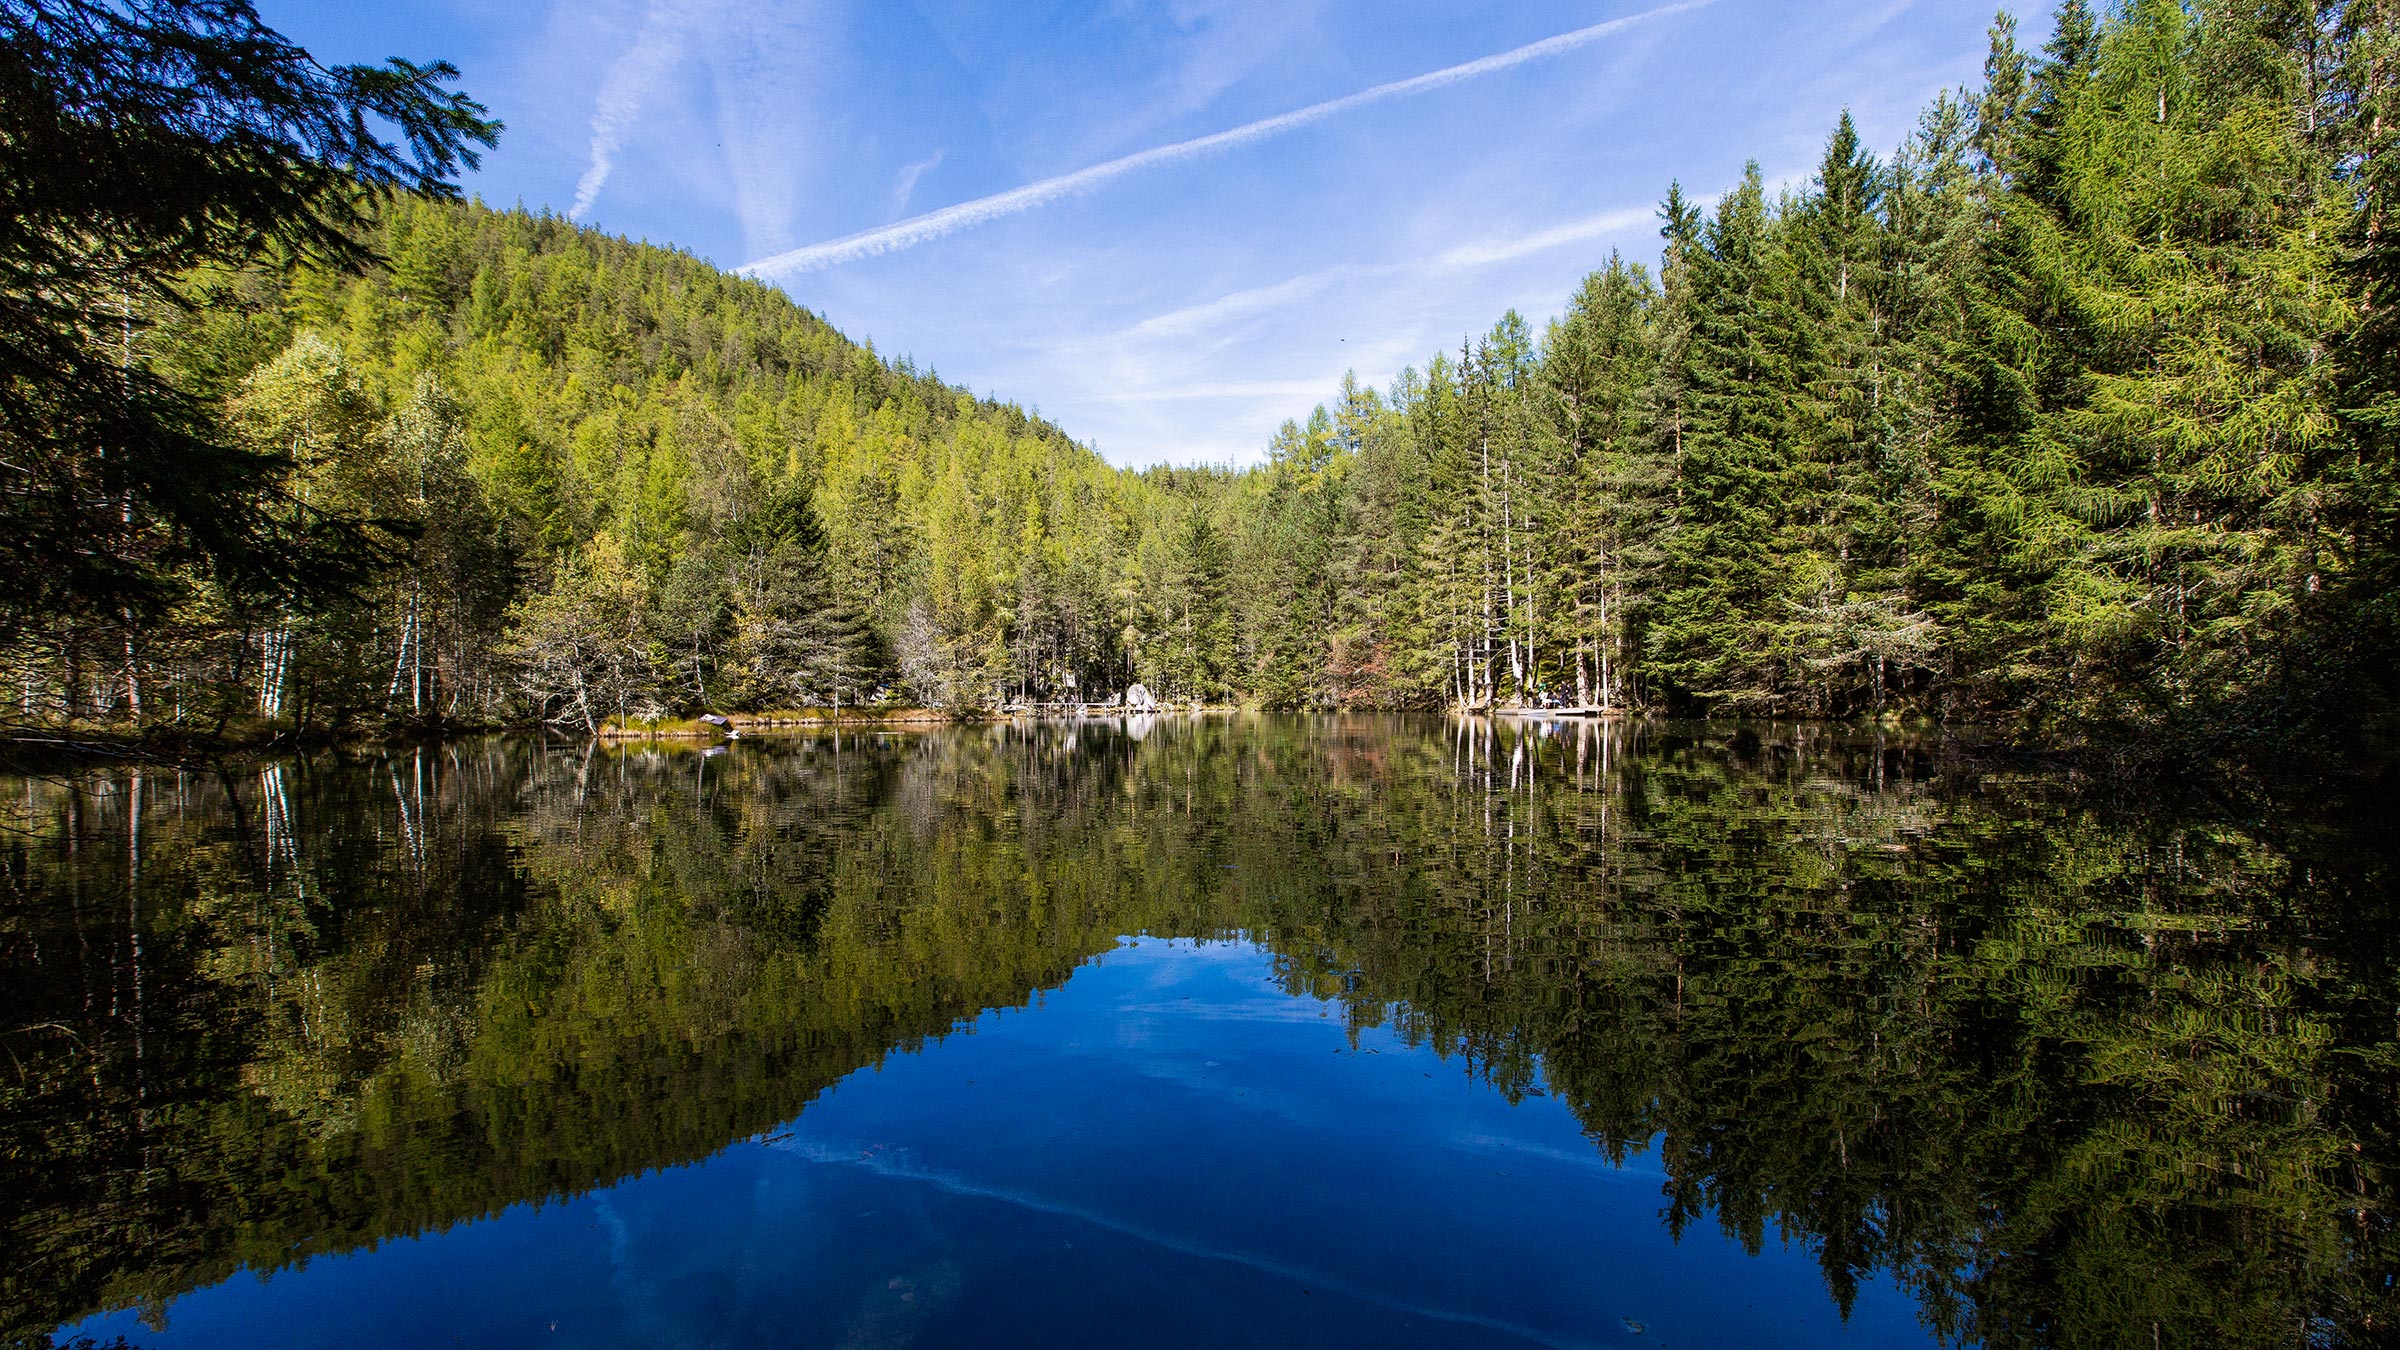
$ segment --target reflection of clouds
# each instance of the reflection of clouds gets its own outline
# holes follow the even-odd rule
[[[1593,1344],[1469,1310],[1426,1304],[1395,1297],[1327,1272],[1234,1247],[1214,1245],[1159,1230],[1088,1206],[1054,1199],[1020,1188],[984,1185],[954,1173],[918,1166],[897,1155],[810,1140],[782,1139],[764,1145],[817,1164],[854,1167],[887,1179],[923,1184],[955,1196],[995,1201],[1014,1207],[1082,1222],[1159,1248],[1195,1258],[1224,1262],[1319,1290],[1325,1290],[1388,1310],[1499,1332],[1540,1345],[1566,1347]]]
[[[1287,997],[1271,1005],[1267,1003],[1215,1004],[1181,1003],[1120,1005],[1117,1011],[1123,1015],[1150,1016],[1197,1022],[1316,1023],[1326,1020],[1325,1009],[1313,1003],[1298,1003]]]
[[[1194,1095],[1235,1105],[1244,1111],[1310,1129],[1356,1134],[1367,1131],[1386,1136],[1407,1136],[1418,1145],[1486,1158],[1553,1165],[1587,1175],[1651,1184],[1665,1176],[1663,1166],[1621,1167],[1596,1151],[1565,1149],[1482,1131],[1456,1131],[1429,1135],[1423,1119],[1389,1111],[1368,1117],[1360,1116],[1355,1099],[1330,1106],[1322,1096],[1281,1089],[1277,1079],[1238,1076],[1246,1063],[1229,1050],[1227,1059],[1195,1062],[1193,1056],[1154,1058],[1130,1067],[1141,1079],[1186,1090]],[[1213,1015],[1198,1010],[1179,1013],[1187,1020],[1329,1025],[1311,1005],[1303,1005],[1293,1014],[1278,1016]],[[1407,1058],[1406,1046],[1364,1047]],[[1653,1156],[1646,1144],[1638,1150],[1644,1156]]]
[[[1656,1151],[1648,1141],[1636,1146],[1630,1153],[1654,1160],[1651,1164],[1640,1167],[1613,1163],[1596,1151],[1564,1149],[1505,1136],[1482,1133],[1458,1133],[1439,1141],[1446,1147],[1487,1156],[1546,1162],[1577,1171],[1647,1183],[1666,1177],[1664,1166],[1656,1162]]]
[[[872,1287],[860,1298],[847,1320],[845,1334],[839,1343],[845,1350],[916,1345],[925,1329],[954,1305],[968,1284],[968,1275],[955,1261],[941,1260],[899,1275]]]
[[[1228,998],[1219,984],[1190,999],[1158,997],[1236,968],[1262,970],[1268,953],[1251,938],[1200,944],[1186,940],[1132,939],[1111,955],[1153,967],[1141,984],[1142,998],[1111,1003],[1108,1011],[1117,1021],[1116,1046],[1145,1048],[1152,1053],[1121,1061],[1120,1068],[1142,1079],[1308,1129],[1413,1136],[1416,1143],[1480,1157],[1553,1165],[1585,1174],[1650,1183],[1665,1175],[1661,1166],[1622,1167],[1596,1151],[1565,1149],[1484,1131],[1464,1130],[1429,1133],[1424,1119],[1389,1110],[1361,1119],[1354,1100],[1331,1106],[1322,1095],[1285,1090],[1278,1076],[1251,1074],[1252,1063],[1241,1048],[1219,1044],[1215,1035],[1177,1036],[1174,1028],[1229,1025],[1326,1027],[1344,1054],[1350,1053],[1343,1007],[1331,1000],[1285,994],[1278,988],[1252,996]],[[1358,1049],[1406,1060],[1442,1062],[1429,1048],[1411,1047],[1387,1031],[1362,1035]],[[1084,1054],[1105,1058],[1106,1049],[1090,1049]],[[1655,1156],[1645,1145],[1637,1153]]]
[[[594,1196],[592,1212],[607,1238],[609,1253],[609,1283],[625,1326],[637,1333],[640,1340],[656,1344],[673,1344],[682,1329],[647,1264],[637,1256],[634,1227],[619,1213],[608,1190]]]
[[[1067,1013],[1079,1026],[1097,1022],[1106,1031],[1080,1035],[1027,1024],[1044,1006],[990,1011],[985,1017],[1039,1043],[1045,1054],[1078,1062],[1071,1074],[1080,1082],[1115,1073],[1259,1120],[1317,1134],[1406,1140],[1416,1148],[1454,1155],[1453,1167],[1478,1168],[1494,1162],[1562,1169],[1581,1177],[1649,1188],[1665,1176],[1652,1146],[1636,1146],[1645,1166],[1619,1166],[1597,1150],[1562,1147],[1450,1122],[1439,1110],[1415,1110],[1416,1072],[1349,1075],[1345,1092],[1329,1096],[1311,1076],[1295,1077],[1282,1065],[1362,1052],[1391,1056],[1382,1063],[1449,1076],[1463,1067],[1423,1046],[1409,1046],[1388,1029],[1362,1033],[1354,1051],[1342,1005],[1332,1000],[1286,993],[1270,980],[1272,956],[1247,935],[1220,939],[1128,937],[1086,965],[1107,967],[1126,995]],[[823,1162],[855,1163],[879,1172],[1117,1226],[1094,1211],[1036,1197],[1021,1189],[969,1185],[952,1174],[922,1164],[905,1145],[851,1143],[804,1137],[806,1117],[787,1126],[795,1134],[769,1144]],[[1217,1028],[1321,1028],[1323,1035],[1270,1031],[1250,1044]],[[1512,1110],[1573,1114],[1563,1102],[1519,1103]],[[1053,992],[1067,997],[1088,970]],[[983,1022],[979,1019],[958,1029],[972,1035]],[[933,1054],[938,1039],[915,1053]]]

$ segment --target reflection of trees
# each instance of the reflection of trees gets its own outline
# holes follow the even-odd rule
[[[2352,952],[2301,936],[2358,912],[2331,874],[2311,881],[2259,831],[2105,812],[2025,780],[1910,784],[1926,765],[1873,747],[1652,741],[1617,759],[1607,780],[1530,773],[1504,731],[1468,765],[1479,855],[1472,866],[1424,868],[1385,914],[1371,906],[1387,886],[1335,887],[1320,974],[1348,973],[1333,991],[1388,1007],[1412,1035],[1468,1053],[1509,1091],[1540,1079],[1576,1107],[1599,1146],[1613,1154],[1656,1136],[1670,1175],[1669,1223],[1710,1215],[1754,1246],[1778,1230],[1811,1243],[1841,1299],[1864,1272],[1890,1268],[1917,1291],[1936,1329],[1997,1344],[2289,1343],[2312,1311],[2362,1339],[2393,1262],[2366,1136],[2389,1106],[2389,1040],[2360,1025],[2389,1004],[2388,935]],[[1434,792],[1364,834],[1457,841],[1462,804]],[[2333,852],[2310,867],[2365,867]]]
[[[325,774],[298,763],[238,774],[146,771],[10,785],[0,939],[0,1042],[10,1053],[0,1083],[0,1179],[13,1199],[0,1294],[12,1335],[98,1303],[166,1293],[245,1261],[271,1267],[293,1258],[288,1246],[351,1185],[337,1159],[357,1147],[373,1080],[438,1070],[472,1032],[472,989],[508,897],[466,882],[506,869],[505,853],[464,810],[517,771],[505,754],[464,750]],[[395,1232],[382,1217],[327,1227],[336,1242]],[[127,1278],[143,1268],[161,1272],[154,1284]]]
[[[1107,723],[745,743],[731,754],[483,743],[354,763],[292,763],[240,775],[112,774],[12,787],[0,943],[2,1181],[24,1200],[0,1283],[12,1331],[35,1335],[76,1313],[463,1219],[702,1155],[791,1116],[828,1083],[990,1007],[1020,1004],[1126,932],[1253,936],[1276,953],[1288,984],[1468,1062],[1499,1091],[1561,1095],[1609,1157],[1661,1150],[1668,1224],[1716,1221],[1754,1246],[1785,1236],[1810,1244],[1840,1300],[1872,1271],[1894,1271],[1943,1333],[2000,1344],[2264,1343],[2370,1337],[2387,1317],[2394,1248],[2382,1190],[2395,1113],[2388,863],[2334,829],[2282,831],[2208,814],[2099,805],[2031,775],[1964,777],[1906,746],[1791,727],[1729,732],[1220,719],[1164,722],[1139,741]]]

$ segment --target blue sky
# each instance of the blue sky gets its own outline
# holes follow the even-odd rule
[[[1036,408],[1119,464],[1255,461],[1276,425],[1329,397],[1346,369],[1377,385],[1517,306],[1538,326],[1612,249],[1655,260],[1655,205],[1672,177],[1703,198],[1723,189],[1756,157],[1770,181],[1805,181],[1843,107],[1887,153],[1938,90],[1979,78],[1990,0],[787,0],[262,0],[265,18],[327,60],[448,57],[510,129],[467,188],[496,205],[547,206],[613,232],[678,245],[727,268],[753,266],[853,337],[975,389]],[[2046,32],[2047,3],[2018,7],[2032,44]]]

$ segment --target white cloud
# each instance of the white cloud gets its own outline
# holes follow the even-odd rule
[[[930,157],[903,167],[896,176],[892,197],[894,210],[905,210],[921,178],[940,164],[947,153],[937,149]]]
[[[1616,209],[1531,233],[1494,236],[1454,247],[1438,255],[1434,265],[1448,270],[1482,267],[1524,258],[1567,245],[1618,236],[1655,219],[1655,207]]]
[[[812,81],[793,78],[795,70],[822,65],[828,44],[814,0],[790,0],[772,5],[734,5],[720,10],[706,32],[703,52],[714,78],[718,125],[746,250],[762,250],[789,246],[812,143],[808,122]]]
[[[1218,298],[1153,316],[1135,325],[1126,336],[1141,338],[1179,337],[1213,328],[1230,321],[1282,309],[1289,304],[1318,295],[1338,281],[1366,270],[1350,266],[1338,266],[1298,276],[1279,283],[1237,291]]]
[[[569,217],[587,219],[609,182],[630,142],[659,139],[659,117],[690,98],[677,79],[686,68],[703,68],[714,92],[716,136],[746,244],[755,250],[788,245],[808,152],[806,82],[792,79],[794,69],[820,60],[826,46],[815,0],[761,7],[718,0],[650,0],[633,43],[609,67],[594,99],[586,166],[577,186]]]
[[[1704,7],[1713,0],[1678,0],[1664,6],[1579,29],[1487,57],[1387,84],[1217,133],[1147,150],[875,229],[763,258],[741,270],[752,275],[773,278],[790,276],[900,250],[1074,196],[1126,175],[1201,158],[1284,134],[1372,104],[1439,90],[1541,59],[1577,50],[1639,24]]]
[[[1898,18],[1917,4],[1919,0],[1889,0],[1881,8],[1861,12],[1847,34],[1848,40],[1855,42],[1868,36]]]
[[[1279,54],[1311,46],[1320,6],[1315,0],[1181,0],[1168,6],[1178,26],[1193,34],[1189,50],[1171,78],[1172,97],[1159,110],[1162,116],[1197,112]]]
[[[569,217],[580,220],[588,215],[609,178],[628,131],[639,122],[646,109],[665,88],[669,76],[684,59],[692,7],[669,0],[652,0],[632,47],[615,61],[601,82],[592,115],[587,167],[578,182]]]
[[[1322,380],[1279,380],[1275,381],[1224,381],[1175,386],[1101,390],[1092,396],[1096,402],[1142,404],[1161,402],[1316,398],[1322,396],[1328,385]]]
[[[1344,282],[1422,276],[1435,271],[1452,272],[1500,265],[1570,245],[1621,236],[1655,221],[1655,207],[1620,207],[1531,232],[1498,233],[1455,245],[1430,258],[1374,265],[1343,264],[1299,275],[1282,281],[1240,290],[1146,318],[1112,337],[1109,341],[1186,339],[1237,321],[1268,314],[1314,298]]]

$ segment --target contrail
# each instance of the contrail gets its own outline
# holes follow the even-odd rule
[[[1533,1344],[1568,1350],[1587,1344],[1529,1325],[1517,1324],[1471,1310],[1418,1302],[1353,1282],[1330,1271],[1306,1267],[1234,1247],[1220,1247],[1127,1221],[1097,1210],[1010,1187],[982,1185],[960,1176],[879,1154],[786,1137],[758,1143],[816,1164],[852,1166],[884,1178],[927,1185],[951,1195],[990,1200],[1081,1222],[1189,1257],[1239,1266],[1307,1287],[1320,1289],[1405,1314],[1496,1331]]]
[[[1368,105],[1434,91],[1537,60],[1582,48],[1633,26],[1706,6],[1714,0],[1680,0],[1660,7],[1586,27],[1452,67],[1393,82],[1224,131],[1144,151],[997,194],[947,207],[886,226],[771,256],[739,269],[747,275],[771,278],[809,272],[907,248],[1078,194],[1128,174],[1203,157],[1295,130]]]
[[[587,217],[614,168],[614,161],[629,128],[638,122],[642,110],[661,82],[684,56],[686,19],[666,0],[651,0],[633,47],[610,68],[599,89],[592,118],[587,168],[579,180],[568,218],[579,221]]]

